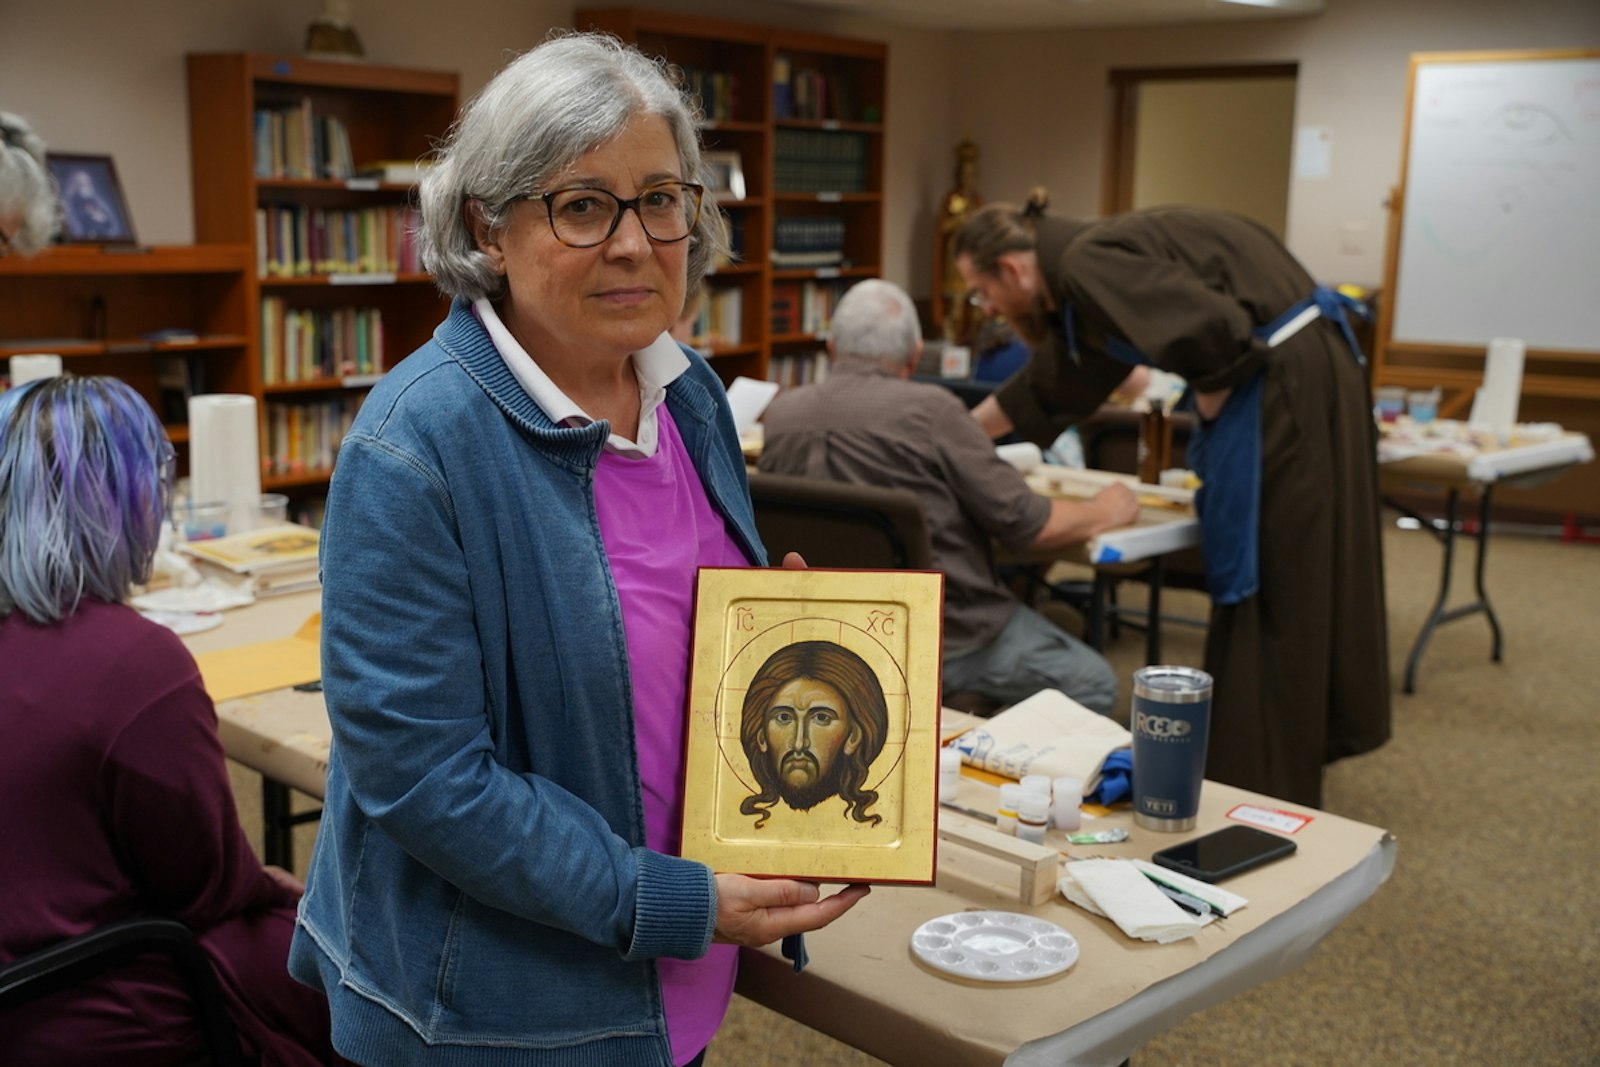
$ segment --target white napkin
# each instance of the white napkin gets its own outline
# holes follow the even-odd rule
[[[1000,713],[954,740],[965,762],[997,774],[1019,779],[1028,773],[1082,780],[1084,795],[1092,794],[1098,786],[1101,768],[1109,753],[1131,745],[1131,734],[1112,719],[1089,710],[1056,689],[1044,689]]]
[[[208,575],[200,584],[180,587],[172,586],[136,595],[130,598],[131,606],[142,610],[177,612],[214,612],[247,605],[256,602],[252,590],[252,579],[248,576],[232,576]]]
[[[1057,888],[1069,901],[1093,913],[1110,918],[1127,935],[1137,939],[1164,944],[1191,937],[1212,920],[1212,916],[1195,917],[1168,898],[1131,862],[1124,860],[1082,860],[1063,864]]]
[[[1224,889],[1147,861],[1135,858],[1128,861],[1140,870],[1173,888],[1204,901],[1220,911],[1223,916],[1227,916],[1247,905],[1248,899]]]

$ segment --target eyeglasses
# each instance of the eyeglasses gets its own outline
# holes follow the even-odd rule
[[[992,304],[988,296],[976,290],[972,290],[967,293],[965,297],[965,302],[969,305],[983,312],[989,312],[992,308]]]
[[[633,198],[625,200],[606,190],[587,187],[572,187],[529,196],[544,203],[553,234],[565,245],[575,248],[590,248],[605,242],[615,232],[625,209],[634,209],[647,236],[657,243],[675,243],[690,236],[699,219],[704,191],[703,185],[684,182],[663,182],[646,187]]]

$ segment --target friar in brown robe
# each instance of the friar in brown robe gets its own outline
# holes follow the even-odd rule
[[[1184,377],[1199,395],[1260,395],[1258,552],[1253,590],[1229,603],[1214,590],[1204,666],[1215,680],[1207,776],[1304,805],[1320,806],[1323,765],[1379,747],[1390,735],[1390,699],[1374,427],[1366,375],[1337,321],[1324,316],[1272,348],[1261,334],[1314,291],[1315,282],[1275,236],[1255,222],[1229,213],[1193,208],[1159,208],[1081,224],[1015,209],[1007,245],[988,236],[991,269],[985,270],[981,219],[957,252],[980,299],[995,279],[992,253],[1019,250],[1018,231],[1031,234],[1037,279],[1029,308],[1012,315],[1035,349],[1028,365],[1000,387],[992,399],[1018,434],[1043,446],[1098,407],[1139,359]],[[1256,470],[1213,470],[1207,480],[1257,477]],[[1226,534],[1247,540],[1249,527]]]

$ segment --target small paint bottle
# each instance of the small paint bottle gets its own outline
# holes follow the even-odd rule
[[[957,801],[959,793],[960,774],[962,762],[961,753],[953,748],[941,748],[939,754],[939,799],[941,803],[953,803]]]
[[[1035,792],[1025,792],[1020,799],[1016,817],[1017,823],[1015,832],[1017,837],[1036,843],[1043,843],[1050,812],[1050,798]]]
[[[1053,781],[1053,796],[1052,823],[1059,830],[1070,833],[1078,830],[1081,825],[1082,781],[1076,778],[1060,777]]]
[[[1019,784],[1005,784],[1000,786],[997,810],[996,829],[1003,834],[1015,834],[1018,826],[1018,805],[1025,792]]]
[[[1051,800],[1052,792],[1051,780],[1049,776],[1041,774],[1027,774],[1020,779],[1020,783],[1025,793],[1034,793],[1044,797],[1048,806]]]

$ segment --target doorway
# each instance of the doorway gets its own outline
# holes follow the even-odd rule
[[[1232,211],[1259,221],[1282,239],[1286,232],[1297,71],[1296,63],[1246,66],[1115,70],[1110,71],[1112,117],[1101,208],[1104,215],[1158,205],[1180,203]]]

